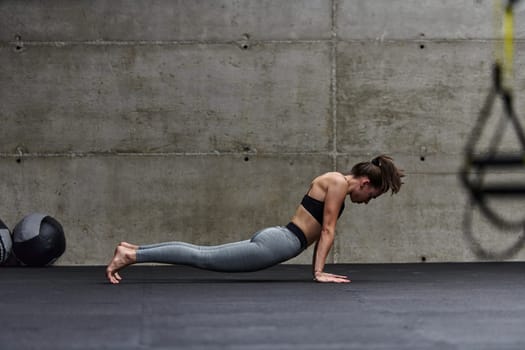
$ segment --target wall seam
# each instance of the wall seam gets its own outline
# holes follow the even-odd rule
[[[229,40],[204,40],[143,40],[131,41],[127,40],[101,41],[96,40],[76,41],[40,41],[36,40],[20,41],[0,41],[0,47],[13,47],[22,45],[24,47],[41,47],[39,46],[50,47],[77,46],[170,46],[213,45],[233,45],[238,46],[247,41]],[[251,46],[259,44],[307,44],[332,42],[332,37],[324,39],[307,39],[285,40],[275,40],[269,39],[255,40],[251,39],[248,41]]]
[[[332,127],[332,150],[331,154],[333,171],[337,171],[337,156],[338,158],[337,149],[337,30],[336,26],[337,4],[337,0],[332,0],[331,25],[331,89],[330,93],[331,97]],[[332,263],[336,264],[339,260],[338,245],[339,241],[335,238],[332,249]]]
[[[336,0],[332,0],[331,25],[331,79],[330,93],[331,99],[331,105],[332,133],[332,150],[331,154],[332,158],[332,170],[336,172],[337,164],[337,95],[337,79],[336,75],[337,67],[336,57],[337,35],[335,25],[335,18],[337,9],[336,4],[337,6]]]

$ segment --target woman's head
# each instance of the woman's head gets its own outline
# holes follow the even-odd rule
[[[386,155],[381,155],[368,162],[362,162],[353,166],[350,173],[357,178],[366,177],[370,180],[370,185],[379,190],[380,193],[384,193],[391,190],[392,194],[397,193],[400,189],[402,183],[401,179],[404,175],[403,170],[397,168],[393,162],[392,158]]]

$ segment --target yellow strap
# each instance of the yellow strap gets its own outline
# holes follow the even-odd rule
[[[512,86],[513,75],[512,68],[514,61],[514,13],[512,10],[512,4],[508,4],[510,5],[505,6],[505,11],[503,14],[503,56],[501,61],[503,73],[503,84],[506,88],[510,89]]]
[[[506,6],[506,7],[503,19],[503,27],[504,49],[503,68],[504,80],[508,83],[504,85],[512,85],[513,65],[513,40],[514,24],[512,6]]]

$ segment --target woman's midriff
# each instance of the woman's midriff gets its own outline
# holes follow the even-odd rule
[[[321,226],[313,216],[301,205],[299,205],[294,216],[291,221],[302,230],[305,236],[308,243],[308,246],[318,240],[321,232]]]

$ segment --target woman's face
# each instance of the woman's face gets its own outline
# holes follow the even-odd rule
[[[357,203],[361,203],[368,204],[369,201],[376,198],[382,194],[380,190],[372,186],[369,182],[364,182],[361,186],[350,193],[350,197],[352,202]]]

